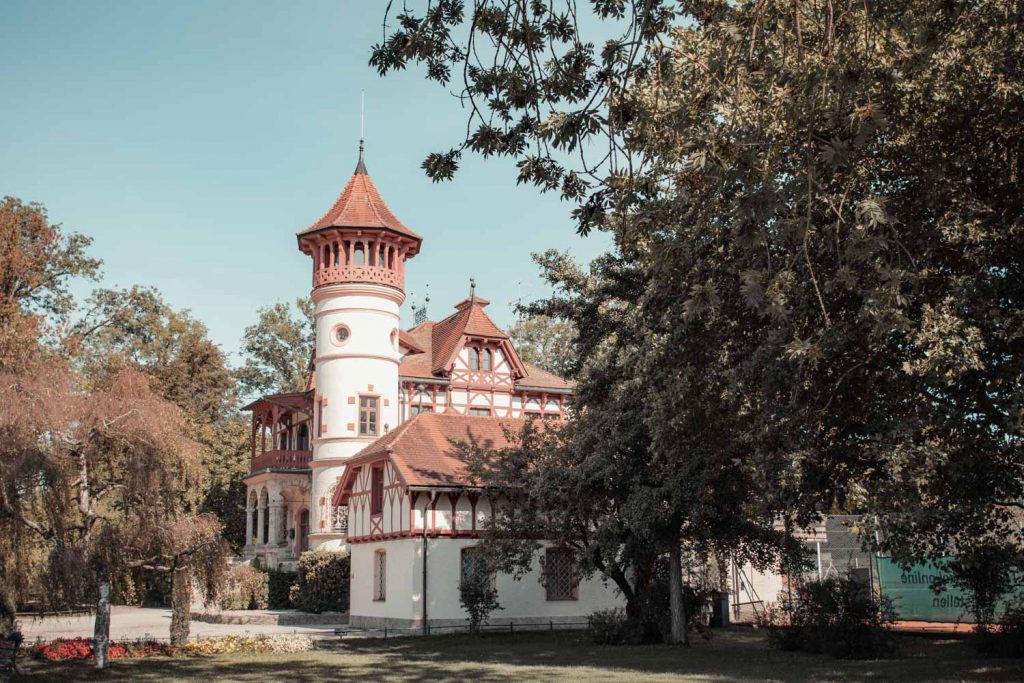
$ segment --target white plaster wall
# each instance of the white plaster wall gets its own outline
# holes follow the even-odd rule
[[[762,613],[766,607],[777,603],[780,595],[785,588],[783,575],[775,571],[758,571],[748,564],[743,566],[734,576],[735,581],[730,585],[730,618],[736,621],[752,621],[756,615]]]
[[[385,286],[354,283],[326,286],[314,290],[317,355],[315,359],[318,398],[327,398],[321,419],[326,426],[325,434],[312,434],[314,465],[312,479],[311,512],[311,548],[341,549],[341,538],[330,532],[330,522],[325,513],[331,508],[326,498],[330,488],[344,472],[344,463],[332,463],[324,468],[316,466],[315,461],[349,458],[385,433],[385,427],[394,428],[399,424],[398,371],[401,354],[396,343],[392,343],[392,333],[400,328],[399,306],[404,297],[402,292]],[[379,414],[378,435],[361,437],[358,433],[359,394],[379,396]],[[349,326],[351,336],[344,344],[337,344],[333,331],[341,324]]]
[[[359,615],[354,624],[361,619],[372,621],[369,625],[377,625],[371,620],[412,620],[421,608],[421,595],[419,591],[417,574],[421,572],[420,555],[416,539],[404,539],[387,542],[354,544],[350,549],[351,575],[350,616]],[[373,600],[374,578],[374,556],[378,549],[386,550],[386,601]]]
[[[352,547],[352,594],[350,620],[354,626],[375,627],[383,626],[406,627],[421,624],[422,604],[422,538],[415,537],[376,543],[357,544]],[[538,553],[530,571],[519,581],[500,573],[496,578],[497,599],[504,609],[493,612],[489,621],[493,623],[544,621],[581,621],[594,611],[624,606],[624,601],[611,583],[605,584],[596,576],[580,583],[577,600],[547,601],[544,587],[540,582],[540,557]],[[459,602],[458,588],[462,548],[477,544],[473,539],[431,539],[427,541],[428,566],[427,595],[428,620],[433,624],[462,624],[467,616]],[[387,599],[383,602],[372,601],[374,553],[383,548],[387,554]]]

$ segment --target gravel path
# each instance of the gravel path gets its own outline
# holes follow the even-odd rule
[[[169,637],[171,614],[170,609],[113,606],[111,621],[111,636],[113,640],[135,639],[147,637],[165,640]],[[199,638],[237,634],[303,634],[315,637],[334,637],[335,624],[282,625],[264,624],[214,624],[192,620],[190,632],[192,638]],[[75,616],[51,616],[40,618],[20,616],[19,621],[27,644],[39,638],[46,640],[62,637],[92,637],[94,617],[90,614]]]

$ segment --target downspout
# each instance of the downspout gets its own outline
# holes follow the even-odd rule
[[[435,493],[431,492],[424,508],[423,522],[422,551],[422,635],[426,636],[429,635],[427,598],[428,576],[428,560],[427,513],[434,500]]]

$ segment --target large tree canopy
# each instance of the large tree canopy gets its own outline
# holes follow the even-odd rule
[[[1020,552],[1024,421],[1024,199],[1019,191],[1024,134],[1024,8],[1021,3],[992,0],[806,0],[593,2],[588,18],[577,13],[576,3],[478,0],[467,10],[455,0],[399,14],[396,28],[374,51],[372,61],[382,73],[422,61],[435,81],[459,80],[469,125],[466,138],[423,164],[434,179],[450,177],[463,150],[518,159],[521,182],[533,182],[576,202],[580,230],[602,229],[615,236],[615,250],[584,274],[557,258],[546,264],[546,275],[561,291],[533,310],[576,322],[583,362],[577,400],[581,414],[625,415],[624,395],[639,403],[647,460],[679,476],[664,502],[689,520],[695,511],[742,512],[724,497],[710,499],[726,479],[726,461],[765,503],[759,510],[788,510],[799,523],[836,506],[863,512],[880,527],[881,546],[905,560],[1006,543]],[[605,422],[572,438],[604,445]]]
[[[311,300],[304,298],[295,300],[294,308],[288,304],[279,302],[259,309],[257,322],[246,328],[242,341],[244,358],[244,363],[238,372],[238,378],[244,392],[249,396],[304,390],[308,375],[309,364],[315,339],[313,307]]]

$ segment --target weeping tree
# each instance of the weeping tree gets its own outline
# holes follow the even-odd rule
[[[47,554],[40,579],[45,599],[54,607],[96,602],[95,647],[97,667],[107,666],[111,592],[135,569],[171,573],[175,595],[189,596],[193,579],[204,581],[212,600],[224,573],[226,550],[216,518],[195,513],[202,469],[195,443],[184,437],[186,424],[180,410],[153,393],[146,375],[124,369],[101,385],[85,389],[81,377],[55,357],[43,355],[22,373],[0,375],[0,519],[6,529],[19,528],[21,536],[44,548]],[[176,600],[172,636],[176,642],[187,636],[188,601]],[[27,585],[28,580],[8,581],[8,586]]]

